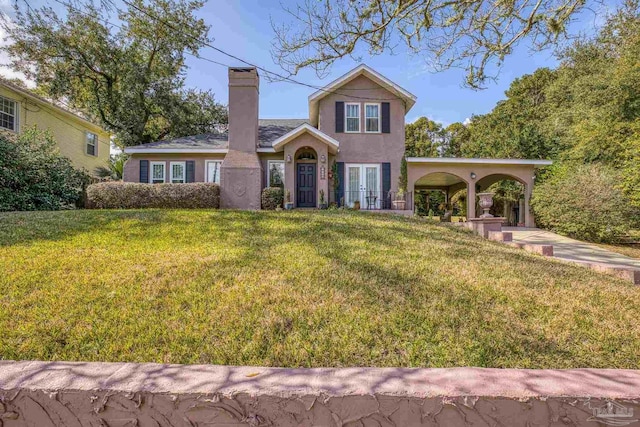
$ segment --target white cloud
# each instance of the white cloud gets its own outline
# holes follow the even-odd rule
[[[470,123],[471,125],[472,119],[469,117],[468,117],[463,121],[463,125],[468,126]]]

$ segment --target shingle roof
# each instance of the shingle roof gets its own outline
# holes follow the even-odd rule
[[[170,149],[206,148],[219,148],[224,149],[228,148],[227,133],[208,133],[206,134],[195,135],[176,138],[168,140],[162,140],[135,146],[135,148],[147,148]]]
[[[163,140],[135,146],[135,148],[181,149],[198,148],[213,148],[228,149],[228,132],[222,132],[220,133],[210,133],[181,137],[168,140]],[[272,142],[304,123],[308,123],[308,119],[259,119],[259,128],[258,143],[260,147],[271,147]]]
[[[294,129],[305,123],[309,123],[308,119],[259,119],[259,132],[258,141],[260,147],[272,147],[272,142]]]

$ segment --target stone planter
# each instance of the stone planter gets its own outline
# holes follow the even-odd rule
[[[406,206],[406,201],[404,200],[396,200],[392,201],[392,209],[397,210],[405,210]]]
[[[483,214],[479,218],[493,218],[493,216],[488,212],[493,205],[493,200],[492,200],[494,193],[478,193],[479,201],[479,206],[483,209]]]

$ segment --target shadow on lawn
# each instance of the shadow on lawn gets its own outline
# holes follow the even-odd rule
[[[485,248],[486,242],[451,230],[437,230],[419,231],[409,227],[389,226],[382,219],[378,227],[358,223],[358,216],[323,215],[319,216],[292,215],[287,218],[287,227],[279,230],[275,239],[271,225],[274,221],[282,218],[276,214],[262,214],[248,213],[239,218],[235,215],[221,213],[216,215],[216,227],[222,236],[233,236],[233,244],[246,248],[239,259],[235,259],[229,263],[218,263],[215,267],[223,270],[238,265],[259,264],[261,268],[279,270],[283,261],[270,255],[279,246],[294,242],[313,252],[314,257],[325,260],[334,271],[327,271],[324,279],[313,284],[320,286],[329,286],[346,295],[348,299],[357,298],[367,304],[375,304],[384,315],[392,314],[386,320],[400,323],[388,327],[412,336],[421,325],[402,324],[408,318],[415,318],[423,322],[430,322],[434,328],[433,334],[420,338],[438,346],[438,333],[452,335],[461,341],[470,340],[474,347],[465,350],[465,362],[478,366],[497,366],[499,360],[535,360],[538,356],[555,360],[560,364],[572,358],[572,353],[552,339],[547,339],[536,332],[535,322],[513,324],[499,314],[509,305],[495,292],[476,289],[472,283],[450,277],[439,276],[439,269],[427,270],[432,276],[400,270],[389,264],[363,257],[353,256],[353,250],[362,242],[375,242],[377,255],[390,252],[397,261],[398,244],[429,238],[448,247],[452,252],[449,256],[450,267],[461,268]],[[430,299],[446,307],[439,313],[435,311],[422,313],[424,305],[431,303]],[[418,366],[429,365],[431,360],[412,361],[407,358],[403,364]],[[521,261],[538,267],[543,260],[524,256]],[[462,317],[457,322],[446,319],[451,313]],[[285,284],[293,286],[305,279],[298,277]],[[429,257],[418,257],[414,262],[429,263]],[[261,346],[268,355],[268,341]],[[385,364],[383,355],[380,360],[373,360],[377,364]],[[206,233],[208,225],[202,224],[202,233]],[[310,361],[310,366],[318,366],[318,362]],[[463,306],[465,313],[455,312]],[[397,239],[389,238],[389,230]],[[451,241],[459,235],[461,241]],[[311,253],[299,253],[302,258]]]
[[[163,223],[171,211],[167,210],[153,210],[89,210],[20,212],[0,213],[0,247],[32,243],[42,241],[54,241],[65,240],[79,234],[103,231],[108,229],[116,231],[120,223],[131,220],[140,221],[146,227]]]
[[[503,314],[508,311],[510,302],[494,289],[479,289],[470,281],[483,272],[469,269],[468,264],[482,256],[512,259],[519,263],[518,269],[531,269],[541,283],[551,274],[545,267],[559,268],[557,264],[453,229],[424,224],[418,220],[335,212],[312,214],[305,212],[194,211],[193,215],[180,217],[182,211],[160,210],[138,211],[79,211],[17,216],[0,216],[0,244],[8,245],[45,240],[62,240],[74,235],[109,230],[117,233],[123,221],[127,221],[128,244],[133,244],[163,234],[173,234],[176,241],[184,247],[197,241],[241,249],[226,259],[210,261],[210,268],[224,272],[232,280],[246,268],[249,272],[258,269],[278,271],[290,260],[278,258],[278,248],[297,243],[305,250],[295,255],[303,258],[313,256],[330,266],[329,271],[315,272],[310,268],[301,274],[318,274],[313,277],[295,277],[287,279],[283,285],[295,286],[312,279],[314,286],[332,287],[350,299],[356,299],[377,309],[384,318],[385,326],[399,334],[395,350],[402,351],[407,340],[422,340],[432,347],[449,345],[443,340],[450,340],[462,354],[435,356],[408,355],[399,357],[404,366],[441,366],[451,361],[478,366],[502,366],[499,361],[527,364],[534,368],[553,360],[554,366],[575,366],[575,358],[585,349],[571,347],[541,335],[534,320],[511,323]],[[440,246],[445,252],[446,268],[470,270],[470,275],[444,275],[429,256],[438,253]],[[281,335],[274,333],[263,335],[264,360],[278,360],[269,347],[269,339]],[[377,358],[360,358],[378,365],[388,364],[390,359],[382,355]],[[370,256],[353,256],[363,245],[372,245]],[[400,269],[397,264],[419,263],[421,269]],[[429,240],[425,253],[416,253],[425,239]],[[428,335],[421,329],[421,322],[433,329]],[[321,360],[311,358],[306,363],[316,367]],[[194,261],[207,262],[197,259],[201,254],[194,252]],[[168,223],[175,225],[170,229],[160,229]],[[374,335],[371,339],[381,342],[380,337]],[[568,270],[580,267],[561,266]],[[6,230],[13,225],[17,230]],[[241,354],[233,360],[241,360]]]

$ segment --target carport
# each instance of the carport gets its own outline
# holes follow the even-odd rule
[[[514,180],[524,185],[524,205],[522,209],[525,227],[535,227],[535,222],[529,204],[535,180],[536,169],[553,164],[550,160],[520,159],[490,159],[468,158],[442,158],[408,157],[407,162],[407,191],[413,194],[418,190],[438,190],[443,191],[448,202],[456,192],[467,189],[467,218],[476,218],[476,194],[483,192],[491,185],[497,182],[508,179]]]

